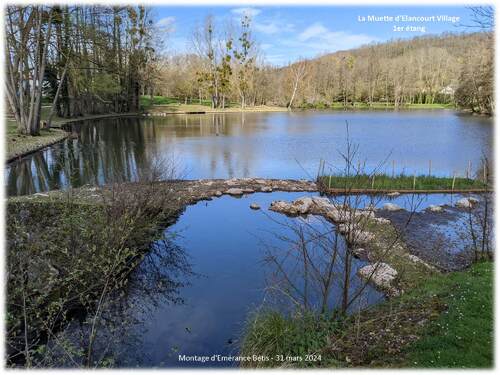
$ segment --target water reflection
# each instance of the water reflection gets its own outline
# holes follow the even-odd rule
[[[92,329],[95,329],[95,338],[92,343],[92,360],[91,367],[132,366],[146,360],[148,355],[141,331],[144,323],[153,318],[158,306],[174,306],[184,304],[183,289],[189,286],[192,280],[198,277],[193,271],[189,255],[169,235],[153,244],[138,269],[133,272],[125,288],[107,295],[100,307],[100,312],[88,311],[81,318],[70,321],[65,329],[48,342],[46,357],[51,365],[57,367],[87,367],[88,350]]]
[[[490,155],[492,147],[492,134],[491,119],[474,116],[461,116],[452,111],[403,111],[399,112],[312,112],[284,113],[244,113],[177,115],[155,118],[130,118],[97,120],[79,123],[71,127],[79,139],[71,139],[12,163],[6,168],[5,181],[9,195],[20,195],[70,186],[76,187],[85,184],[102,184],[117,180],[133,181],[141,169],[145,168],[160,155],[177,160],[185,178],[275,177],[286,178],[302,178],[316,174],[319,160],[324,159],[332,165],[343,164],[336,150],[345,146],[346,132],[345,121],[349,122],[350,138],[359,144],[361,160],[366,160],[368,170],[390,155],[388,173],[392,172],[393,159],[396,173],[428,173],[429,160],[432,160],[432,173],[439,175],[463,174],[471,161],[473,170],[480,166],[483,153]]]
[[[362,309],[383,299],[382,295],[366,285],[364,281],[357,276],[357,270],[368,263],[355,258],[351,255],[344,237],[338,234],[335,227],[322,217],[309,215],[291,220],[281,220],[276,223],[286,229],[273,234],[281,241],[278,245],[265,244],[265,258],[268,274],[267,288],[274,299],[273,303],[277,309],[282,311],[286,306],[289,313],[304,312],[311,312],[315,314],[327,314],[331,317],[335,311],[340,312],[345,305],[347,314]]]
[[[292,237],[294,232],[278,223],[284,216],[266,210],[272,201],[278,199],[296,199],[304,193],[258,193],[238,199],[225,196],[210,202],[201,202],[188,208],[175,225],[168,229],[167,233],[178,233],[175,243],[187,251],[192,270],[197,275],[189,279],[190,285],[181,289],[182,304],[160,303],[154,306],[140,294],[129,293],[136,306],[148,305],[149,311],[147,315],[134,308],[127,310],[127,316],[137,318],[143,322],[129,328],[139,344],[135,351],[128,350],[127,354],[119,357],[119,366],[163,367],[196,366],[202,364],[178,362],[178,354],[188,355],[237,354],[241,335],[249,315],[258,308],[271,305],[287,312],[291,307],[289,301],[275,299],[270,290],[270,277],[274,270],[265,260],[269,246],[285,253],[290,245],[281,238]],[[366,294],[370,296],[369,304],[383,299],[382,294],[369,287]],[[331,286],[331,308],[338,304],[336,285]],[[205,363],[204,366],[230,366],[236,363]],[[249,205],[253,202],[258,203],[263,209],[258,211],[250,210]],[[138,276],[150,272],[142,266],[138,271]],[[353,276],[362,261],[352,267]],[[311,296],[311,302],[317,304],[317,300]],[[286,269],[293,272],[291,263]],[[131,284],[141,280],[136,278]],[[315,222],[321,226],[326,223]],[[300,279],[303,275],[295,274]],[[146,353],[142,358],[140,353]]]

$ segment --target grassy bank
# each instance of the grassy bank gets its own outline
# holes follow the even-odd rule
[[[239,103],[233,102],[227,102],[225,108],[211,108],[211,101],[207,100],[194,100],[186,102],[182,99],[159,96],[154,96],[152,100],[150,96],[142,96],[140,100],[141,108],[144,112],[153,114],[168,113],[204,112],[208,113],[235,112],[261,112],[284,111],[288,109],[284,107],[260,105],[262,106],[248,106],[242,109]]]
[[[456,107],[453,104],[447,103],[417,104],[408,104],[402,105],[396,108],[394,103],[376,102],[372,103],[360,102],[349,103],[345,106],[343,102],[335,102],[331,103],[324,103],[304,104],[299,108],[308,109],[375,109],[441,109],[451,109]]]
[[[445,190],[454,189],[458,190],[477,189],[482,189],[487,187],[482,180],[459,177],[454,178],[450,177],[441,177],[421,175],[417,176],[397,175],[393,177],[388,175],[383,174],[371,176],[366,174],[352,176],[342,176],[338,175],[324,176],[320,177],[319,180],[323,187],[334,189],[363,189],[386,190]]]
[[[242,355],[257,354],[272,357],[279,355],[292,358],[312,353],[322,357],[320,362],[289,361],[282,363],[272,362],[251,364],[252,366],[329,367],[419,367],[486,368],[493,366],[493,262],[482,262],[474,265],[466,271],[429,276],[417,287],[398,297],[368,309],[343,321],[325,316],[321,317],[301,316],[287,317],[275,312],[260,312],[249,321],[242,345]]]
[[[62,140],[68,136],[68,133],[60,129],[41,130],[39,136],[34,136],[19,134],[17,131],[17,126],[15,121],[7,121],[7,131],[6,138],[7,150],[6,159],[9,160],[24,155]]]

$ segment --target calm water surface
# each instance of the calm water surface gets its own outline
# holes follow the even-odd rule
[[[278,199],[291,200],[307,194],[301,193],[257,193],[238,199],[227,196],[190,206],[174,225],[168,229],[167,233],[176,235],[168,246],[160,245],[158,249],[160,256],[152,260],[147,258],[132,276],[124,307],[119,314],[108,316],[108,320],[117,322],[119,327],[125,322],[134,322],[122,327],[124,331],[115,332],[115,343],[111,337],[103,339],[105,346],[114,342],[110,349],[118,358],[118,365],[124,367],[231,366],[238,365],[234,362],[194,363],[178,362],[178,354],[192,355],[237,354],[245,322],[256,309],[267,307],[288,311],[292,302],[274,290],[286,288],[274,264],[266,260],[272,253],[282,262],[288,276],[303,294],[305,289],[302,265],[302,260],[294,250],[291,242],[278,237],[285,237],[293,241],[298,239],[288,225],[306,225],[325,233],[332,230],[332,225],[314,217],[290,219],[282,215],[267,210],[271,202]],[[340,279],[336,275],[329,294],[328,305],[330,310],[339,305],[341,296]],[[381,301],[384,296],[369,286],[360,300],[361,307]],[[310,278],[307,289],[311,308],[316,310],[320,295],[318,286]],[[355,273],[358,268],[366,263],[355,258],[351,275],[353,292],[362,285]],[[317,269],[325,269],[325,255],[318,254],[311,245],[310,255]],[[173,267],[172,259],[182,260],[181,252],[174,257],[169,253],[174,243],[178,252],[184,251],[185,259],[189,267]],[[251,202],[257,202],[263,209],[256,211],[248,208]],[[169,267],[159,267],[162,254],[166,256]],[[339,261],[334,268],[334,273],[339,275],[344,265]],[[157,285],[175,285],[165,292]],[[158,272],[163,272],[162,277],[150,279]],[[344,249],[344,244],[339,242],[340,249]],[[353,304],[356,311],[360,306]]]
[[[429,160],[432,160],[432,173],[439,175],[463,174],[470,160],[474,169],[479,167],[482,154],[490,155],[492,148],[492,120],[484,117],[463,115],[449,110],[429,111],[410,111],[318,112],[211,114],[199,115],[176,115],[160,118],[137,119],[129,118],[91,121],[72,126],[78,137],[53,146],[10,164],[6,169],[5,176],[8,195],[20,195],[53,189],[86,184],[102,184],[113,181],[133,181],[160,161],[163,169],[170,171],[173,164],[177,176],[190,179],[243,177],[306,178],[316,175],[320,158],[324,159],[336,168],[342,168],[343,164],[340,152],[345,152],[347,135],[346,122],[348,122],[350,139],[360,146],[356,160],[366,163],[368,170],[387,160],[383,169],[391,173],[394,160],[395,172],[428,173]]]

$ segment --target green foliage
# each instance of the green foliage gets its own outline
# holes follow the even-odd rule
[[[421,175],[415,177],[415,187],[414,184],[414,176],[400,175],[393,177],[383,174],[378,174],[374,176],[365,174],[351,176],[344,176],[340,175],[324,176],[320,177],[321,183],[326,187],[334,188],[363,189],[388,190],[406,189],[429,190],[446,190],[452,188],[453,178],[447,177],[441,177]],[[453,189],[483,189],[488,186],[481,180],[468,178],[456,177]]]
[[[339,322],[326,316],[317,317],[311,313],[290,317],[284,315],[276,311],[269,310],[256,312],[248,321],[241,349],[241,355],[246,356],[258,355],[269,356],[274,361],[249,363],[253,367],[277,367],[282,365],[295,367],[320,366],[330,366],[339,364],[326,355],[325,350],[328,346],[330,336],[338,326]],[[282,363],[274,358],[278,355],[291,358],[299,356],[303,361],[286,360]],[[313,362],[305,361],[306,355],[321,355],[321,360]]]
[[[117,77],[111,74],[100,72],[102,73],[97,73],[95,77],[92,82],[91,89],[96,95],[103,96],[107,96],[119,94],[122,90],[118,80],[116,79]]]
[[[91,204],[81,203],[70,197],[52,200],[15,200],[8,203],[7,232],[7,295],[8,328],[7,343],[10,356],[9,364],[13,365],[20,358],[24,358],[26,367],[49,367],[70,363],[67,352],[72,345],[65,345],[64,358],[50,357],[51,352],[39,352],[47,334],[54,335],[76,309],[95,314],[97,306],[108,300],[127,284],[127,275],[143,257],[151,241],[160,238],[159,223],[162,219],[162,197],[157,195],[152,185],[147,185],[136,191],[113,191],[111,196],[102,196],[102,204]],[[94,366],[94,361],[87,357],[88,365]]]

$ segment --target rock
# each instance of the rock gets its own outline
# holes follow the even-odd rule
[[[327,198],[315,196],[311,198],[313,203],[312,210],[314,211],[311,213],[320,214],[324,214],[328,212],[334,211],[338,211],[337,207],[333,204],[332,205],[331,201]]]
[[[45,193],[35,193],[34,196],[43,197],[49,197],[49,195]]]
[[[227,192],[224,193],[235,196],[243,195],[244,193],[242,189],[238,188],[231,188],[225,191]]]
[[[391,224],[391,221],[388,219],[379,217],[376,217],[372,218],[373,221],[379,224]]]
[[[242,189],[244,193],[253,193],[256,191],[253,189],[249,188],[245,188],[243,189]]]
[[[358,270],[358,274],[363,280],[368,280],[378,288],[382,290],[392,296],[396,296],[400,294],[400,291],[392,285],[394,281],[398,274],[397,271],[387,264],[382,262],[378,262],[378,263],[366,265]]]
[[[224,183],[231,186],[237,185],[239,184],[239,180],[235,178],[231,178],[231,179],[225,181]]]
[[[390,192],[392,193],[388,193],[387,196],[392,197],[396,197],[400,195],[400,193],[398,192]]]
[[[269,208],[269,210],[282,213],[287,213],[289,210],[290,204],[287,202],[280,200],[279,201],[275,201],[271,202],[271,204]]]
[[[351,252],[355,257],[364,259],[368,259],[369,257],[369,251],[364,248],[355,248],[351,250]]]
[[[364,209],[366,211],[375,211],[378,209],[371,203],[367,205]]]
[[[259,210],[260,208],[260,206],[256,203],[251,203],[250,206],[251,209],[255,210]]]
[[[392,211],[398,211],[403,210],[403,208],[395,204],[391,203],[385,203],[382,207],[383,210]]]
[[[271,192],[274,190],[271,187],[265,186],[261,188],[260,191],[263,192]]]
[[[360,229],[357,229],[348,235],[351,244],[357,246],[361,246],[369,244],[375,240],[375,238],[374,234]]]
[[[219,197],[223,195],[224,194],[220,191],[216,191],[215,194],[218,198]]]
[[[443,210],[445,209],[441,206],[437,205],[430,205],[430,206],[426,208],[426,211],[437,213],[445,211]]]
[[[266,184],[266,181],[262,179],[256,179],[255,182],[259,184]]]
[[[408,258],[414,263],[421,264],[430,270],[435,271],[437,272],[438,270],[433,266],[427,263],[420,258],[412,254],[408,254]]]
[[[272,202],[269,209],[271,210],[289,215],[294,215],[305,214],[309,213],[310,209],[313,204],[313,200],[309,197],[302,197],[290,203],[283,201],[276,201]]]
[[[458,208],[462,208],[466,209],[474,207],[477,203],[479,203],[478,199],[471,197],[466,197],[459,199],[455,204],[455,206]]]

